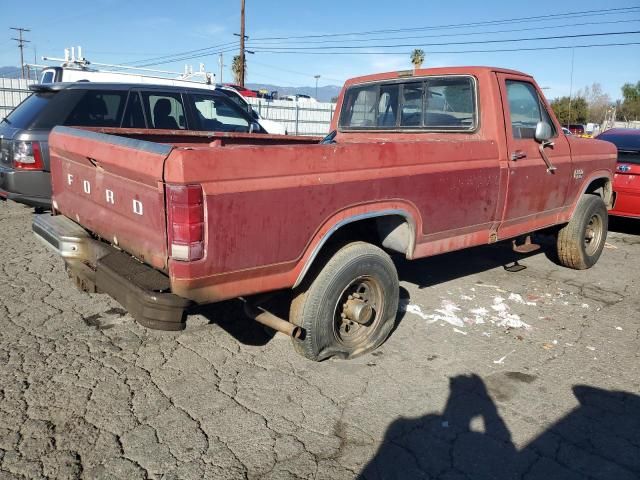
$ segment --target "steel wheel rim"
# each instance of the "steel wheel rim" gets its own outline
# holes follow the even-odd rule
[[[371,276],[361,276],[354,279],[344,288],[335,305],[334,312],[333,331],[335,340],[347,348],[354,348],[360,346],[367,341],[376,330],[381,321],[382,313],[385,308],[383,290],[379,282]],[[365,324],[360,324],[348,318],[344,318],[345,312],[345,306],[354,293],[360,296],[364,303],[373,309],[372,318]]]
[[[597,251],[602,240],[603,234],[603,221],[600,215],[594,214],[589,220],[585,229],[584,242],[585,252],[590,256],[594,255]]]

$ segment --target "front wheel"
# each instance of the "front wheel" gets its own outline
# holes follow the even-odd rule
[[[294,346],[299,353],[312,360],[319,361],[334,356],[350,359],[373,350],[383,343],[393,327],[397,313],[399,293],[399,283],[396,269],[389,255],[376,246],[362,242],[354,242],[343,247],[330,258],[315,278],[298,292],[291,305],[290,321],[306,330],[304,339],[293,339]]]
[[[573,216],[568,224],[559,231],[557,239],[557,247],[558,259],[563,266],[579,270],[591,268],[598,260],[603,250],[606,240],[608,228],[608,214],[604,203],[600,196],[593,195],[584,195],[579,201]]]

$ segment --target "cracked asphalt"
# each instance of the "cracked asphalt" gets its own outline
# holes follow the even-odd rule
[[[640,231],[634,222],[623,223],[611,234],[600,262],[591,270],[579,272],[558,267],[541,253],[523,259],[502,246],[484,247],[415,262],[399,261],[403,300],[397,329],[378,351],[355,360],[312,363],[296,355],[287,337],[271,334],[241,316],[235,301],[203,309],[189,318],[186,331],[175,333],[156,332],[138,326],[116,302],[103,295],[89,295],[77,292],[64,272],[63,263],[31,236],[31,211],[6,201],[0,207],[0,479],[18,478],[211,479],[423,479],[640,479]],[[517,258],[526,269],[515,273],[502,267]]]

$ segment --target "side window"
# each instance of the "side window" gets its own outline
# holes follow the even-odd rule
[[[377,126],[382,127],[395,127],[397,118],[399,94],[399,84],[391,84],[389,85],[382,85],[380,88],[380,93],[378,103],[378,113]]]
[[[41,81],[42,84],[46,84],[53,83],[54,79],[55,72],[53,71],[48,71],[43,74]]]
[[[536,126],[539,121],[546,121],[554,131],[555,129],[548,114],[541,101],[535,88],[531,83],[519,81],[506,80],[507,95],[511,119],[513,137],[517,139],[534,139]]]
[[[150,124],[148,128],[161,129],[169,129],[174,130],[186,128],[186,123],[182,99],[180,94],[168,93],[142,92],[148,119]]]
[[[126,91],[109,91],[87,90],[83,96],[75,106],[66,119],[63,125],[74,126],[117,127],[120,125],[127,93]]]
[[[378,87],[374,85],[370,86],[353,88],[348,91],[344,101],[343,108],[341,115],[340,125],[353,128],[372,127],[376,126],[377,122],[376,113],[377,108]]]
[[[426,127],[441,130],[453,129],[458,130],[474,130],[476,125],[476,108],[474,83],[470,77],[441,77],[426,80],[426,106],[424,122]]]
[[[212,131],[249,132],[249,121],[243,114],[241,110],[226,97],[202,94],[193,94],[189,96],[193,100],[196,125],[197,130]]]
[[[400,125],[404,127],[414,127],[422,125],[423,99],[423,83],[409,83],[403,85],[402,91],[401,112],[401,116]]]
[[[121,128],[146,128],[145,120],[141,101],[139,93],[132,91],[130,93],[123,117]]]

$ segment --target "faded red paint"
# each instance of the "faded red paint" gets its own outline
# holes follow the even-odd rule
[[[508,238],[568,221],[579,197],[594,178],[612,179],[616,153],[614,146],[595,140],[555,138],[555,148],[545,150],[557,168],[556,174],[549,174],[534,140],[512,140],[503,83],[510,78],[532,81],[531,77],[517,72],[479,67],[418,70],[415,75],[470,74],[478,80],[480,127],[474,133],[442,133],[338,132],[335,145],[309,144],[309,139],[237,134],[189,134],[179,132],[118,131],[119,135],[157,141],[175,146],[166,156],[137,153],[104,143],[53,134],[50,139],[55,200],[60,212],[73,219],[78,213],[81,224],[110,241],[116,235],[123,249],[170,273],[173,292],[203,303],[293,286],[317,246],[336,224],[353,216],[383,211],[397,211],[409,218],[414,236],[408,258],[418,258]],[[201,184],[205,193],[206,247],[204,259],[193,262],[167,261],[166,231],[163,192],[163,183]],[[87,200],[80,191],[66,188],[63,183],[66,171],[95,179],[100,184],[110,184],[125,198],[144,193],[152,218],[140,221],[131,215],[112,217],[112,209],[98,198]],[[349,80],[346,85],[398,77],[395,72]],[[514,149],[525,150],[528,158],[514,162],[509,159]],[[103,170],[95,169],[86,156],[94,158]],[[340,114],[340,109],[334,114],[333,129]],[[562,130],[554,118],[557,132]]]

